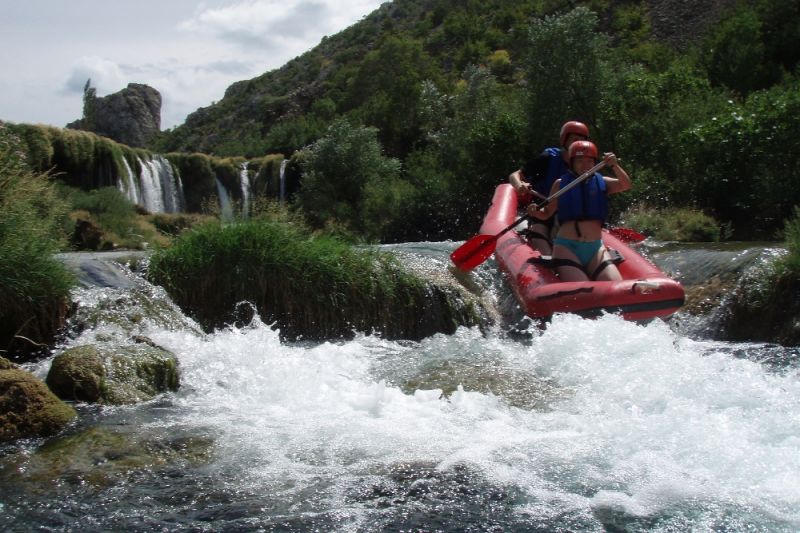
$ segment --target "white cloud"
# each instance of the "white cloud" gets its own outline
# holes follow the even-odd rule
[[[87,79],[91,79],[91,85],[97,89],[98,93],[113,92],[127,85],[127,78],[122,69],[117,63],[104,58],[93,56],[85,56],[80,58],[72,68],[63,90],[68,93],[82,93]]]
[[[194,16],[179,25],[179,30],[215,37],[238,45],[246,50],[254,46],[260,46],[275,52],[286,51],[296,52],[298,45],[307,50],[309,42],[315,43],[324,35],[337,32],[356,21],[360,15],[364,15],[379,6],[382,2],[374,0],[364,0],[353,2],[338,2],[334,0],[247,0],[222,7],[198,10]]]
[[[167,128],[182,123],[187,114],[222,98],[226,89],[234,82],[249,79],[274,69],[315,46],[324,35],[334,35],[381,5],[379,0],[206,0],[198,6],[198,0],[142,0],[138,5],[102,0],[81,0],[63,8],[50,0],[27,0],[17,3],[0,18],[0,44],[16,52],[0,55],[0,120],[61,125],[81,117],[83,87],[90,77],[99,97],[118,91],[132,82],[150,85],[162,94],[162,127]],[[153,18],[152,9],[157,9],[159,16]]]

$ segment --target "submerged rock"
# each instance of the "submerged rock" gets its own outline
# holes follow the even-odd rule
[[[135,403],[150,400],[160,393],[177,390],[179,386],[178,365],[175,355],[150,343],[142,343],[127,346],[95,345],[84,345],[70,348],[55,358],[46,379],[48,385],[61,399],[116,405]]]
[[[779,274],[767,267],[764,272],[757,272],[745,277],[731,295],[721,321],[721,327],[724,339],[734,341],[758,341],[779,343],[785,346],[793,346],[800,345],[800,279],[789,273]]]
[[[68,484],[102,488],[125,482],[133,472],[158,471],[207,464],[212,456],[213,440],[205,436],[173,434],[157,430],[133,433],[122,428],[113,430],[101,427],[92,427],[83,431],[51,440],[30,454],[12,454],[0,460],[0,483],[15,483],[31,490],[56,481]]]
[[[0,442],[21,438],[50,435],[59,431],[76,416],[76,411],[56,397],[41,380],[5,359],[0,357]]]

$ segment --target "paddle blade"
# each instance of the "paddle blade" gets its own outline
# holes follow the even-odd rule
[[[628,244],[633,244],[641,242],[645,240],[646,236],[629,228],[615,227],[609,229],[609,233],[610,233],[622,241]]]
[[[466,242],[449,255],[451,260],[458,269],[464,271],[469,271],[481,264],[493,254],[496,247],[497,235],[477,235]]]

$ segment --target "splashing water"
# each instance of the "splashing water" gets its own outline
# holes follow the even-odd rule
[[[553,531],[706,531],[796,531],[800,526],[800,376],[796,365],[774,366],[758,362],[763,345],[700,341],[681,336],[660,320],[643,326],[608,315],[592,321],[567,315],[556,316],[544,331],[532,330],[526,343],[469,328],[415,342],[386,340],[362,334],[351,341],[313,345],[280,343],[279,333],[256,319],[249,327],[224,329],[209,335],[151,324],[143,326],[146,336],[179,356],[182,389],[148,404],[122,408],[83,408],[83,422],[144,440],[143,448],[159,450],[158,459],[95,480],[104,464],[95,451],[88,473],[43,462],[43,451],[8,451],[0,464],[0,517],[13,528],[156,529],[322,531],[494,530]],[[194,462],[171,451],[203,438],[211,443],[206,459]],[[43,483],[34,473],[47,471]]]

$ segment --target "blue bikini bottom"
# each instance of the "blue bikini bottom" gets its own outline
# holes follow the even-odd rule
[[[574,253],[584,267],[595,257],[602,244],[602,240],[588,241],[579,241],[560,237],[556,237],[553,242],[553,245],[561,245]]]

